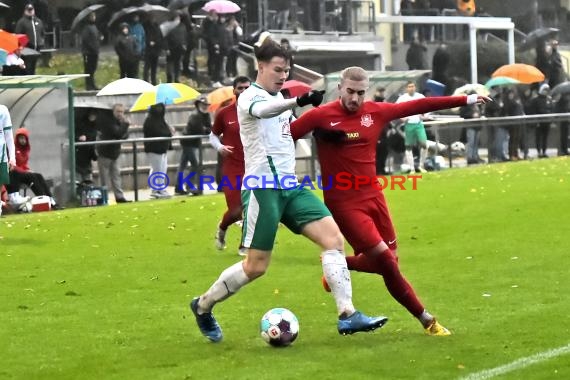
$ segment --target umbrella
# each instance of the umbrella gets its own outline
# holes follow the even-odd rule
[[[498,77],[491,78],[490,80],[485,83],[485,88],[489,89],[496,86],[501,86],[506,85],[517,84],[521,82],[517,80],[509,77],[498,76]]]
[[[290,97],[296,97],[301,95],[307,92],[312,90],[311,86],[303,82],[296,80],[287,80],[289,81],[285,81],[282,87],[282,90],[286,90],[290,93]]]
[[[170,18],[171,14],[169,9],[159,5],[144,4],[143,6],[137,7],[134,6],[125,8],[113,14],[107,25],[110,28],[119,21],[138,13],[143,17],[154,17],[157,23],[160,23]]]
[[[0,66],[1,66],[5,65],[7,56],[8,54],[6,50],[2,49],[0,49]]]
[[[431,92],[431,96],[441,96],[444,94],[446,86],[444,84],[434,80],[430,79],[429,78],[426,82],[426,88]]]
[[[167,21],[164,22],[159,25],[161,32],[164,37],[166,36],[175,28],[180,24],[180,20],[178,18],[177,20]]]
[[[522,50],[526,50],[535,47],[537,42],[543,40],[553,37],[560,31],[556,28],[549,28],[543,27],[545,28],[540,28],[533,31],[528,34],[525,38],[520,48]]]
[[[522,83],[527,84],[535,83],[544,81],[545,77],[541,71],[535,67],[527,64],[517,63],[512,64],[503,65],[492,74],[492,78],[500,76],[509,77],[517,80]]]
[[[131,112],[147,110],[150,106],[160,103],[167,105],[180,103],[197,98],[200,94],[198,91],[186,85],[179,83],[166,83],[155,86],[153,90],[144,92],[139,96],[130,110]]]
[[[242,9],[238,5],[230,1],[226,0],[212,0],[205,4],[202,9],[207,12],[214,11],[221,14],[234,13],[238,12]]]
[[[40,56],[41,54],[40,52],[34,49],[26,47],[24,47],[23,49],[22,47],[21,54],[23,56]]]
[[[234,95],[232,86],[225,86],[227,87],[222,87],[215,90],[211,92],[207,95],[207,99],[210,104],[207,111],[214,112],[219,108],[220,108],[222,104],[229,100],[234,99],[235,95]]]
[[[88,102],[84,102],[74,103],[74,108],[77,109],[87,109],[108,110],[112,110],[112,106],[103,102],[95,101],[86,101]]]
[[[19,46],[26,46],[28,42],[28,37],[24,34],[16,34],[5,31],[0,29],[0,49],[6,50],[9,54],[14,52]]]
[[[570,93],[570,81],[566,81],[555,86],[552,90],[551,95],[554,96],[559,94],[562,95]]]
[[[174,10],[181,9],[186,7],[190,7],[188,11],[193,12],[203,7],[208,1],[209,0],[173,0],[169,3],[168,7],[169,9]]]
[[[100,90],[97,94],[97,96],[113,95],[134,94],[140,94],[146,91],[152,91],[155,87],[150,83],[140,79],[130,78],[121,78],[123,79],[116,80],[108,84]]]
[[[487,96],[489,95],[489,91],[484,85],[476,83],[477,84],[467,84],[458,88],[454,91],[453,95],[459,95],[473,93],[473,92],[479,95]]]
[[[95,4],[87,7],[77,14],[72,23],[71,28],[71,32],[77,32],[80,25],[86,20],[89,15],[93,12],[101,11],[105,6],[104,4]]]

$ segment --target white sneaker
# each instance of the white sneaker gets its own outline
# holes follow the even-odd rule
[[[216,247],[218,250],[222,250],[226,248],[226,244],[225,239],[226,231],[223,230],[218,226],[215,237],[215,243]]]
[[[238,255],[243,257],[247,256],[248,249],[244,247],[240,247],[238,250]]]
[[[212,84],[213,89],[214,88],[219,88],[223,87],[223,84],[220,82],[218,81]]]
[[[8,204],[13,207],[16,208],[30,200],[30,197],[26,196],[22,196],[18,193],[13,193],[9,195],[9,197]]]

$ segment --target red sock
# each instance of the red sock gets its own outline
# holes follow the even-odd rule
[[[368,273],[375,273],[382,275],[386,286],[391,295],[415,317],[419,317],[424,310],[424,307],[416,295],[412,287],[402,274],[399,269],[397,258],[391,250],[386,250],[380,254],[377,258],[369,258],[366,254],[361,253],[351,257],[347,257],[348,269]]]
[[[240,209],[234,210],[227,210],[224,214],[220,223],[220,228],[223,230],[227,230],[228,227],[234,223],[242,219],[241,208]]]

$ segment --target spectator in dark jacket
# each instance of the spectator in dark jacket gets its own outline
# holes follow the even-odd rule
[[[167,123],[165,119],[165,104],[160,103],[151,106],[143,125],[144,138],[163,137],[172,137],[173,131]],[[150,166],[149,179],[155,173],[162,173],[166,174],[168,169],[167,157],[167,153],[171,144],[169,139],[164,141],[144,141],[144,149],[147,155]],[[152,182],[154,186],[151,190],[151,198],[168,198],[172,196],[165,189],[167,183],[160,183]],[[156,178],[157,180],[163,178]]]
[[[181,16],[181,23],[183,23],[186,29],[186,48],[183,55],[182,60],[182,74],[190,78],[190,77],[197,78],[197,64],[195,55],[193,56],[192,52],[197,46],[198,39],[198,35],[197,26],[192,22],[192,18],[191,14],[185,13]]]
[[[176,25],[166,36],[166,50],[167,78],[167,82],[178,82],[180,73],[182,59],[187,47],[186,33],[186,27],[181,21],[181,13],[177,12],[174,17],[173,21],[179,21]]]
[[[122,185],[120,169],[118,162],[121,151],[121,143],[115,144],[97,145],[98,163],[101,186],[111,187],[117,203],[124,203],[129,201],[125,199],[124,193],[122,189]],[[113,107],[113,116],[110,120],[102,122],[98,131],[97,140],[119,140],[128,138],[128,129],[130,122],[125,116],[125,107],[121,104],[115,104]]]
[[[144,24],[145,32],[145,42],[146,46],[144,52],[144,56],[143,79],[155,85],[157,84],[157,72],[158,62],[163,46],[163,36],[158,23],[150,16]]]
[[[512,161],[516,161],[520,159],[519,152],[521,146],[524,154],[526,150],[526,132],[525,125],[521,123],[512,125],[508,125],[509,141],[508,145],[509,159]],[[522,101],[516,89],[515,88],[511,88],[506,91],[506,96],[504,102],[504,107],[503,112],[504,116],[521,116],[525,114]]]
[[[530,101],[529,112],[531,114],[547,114],[553,112],[553,103],[550,94],[550,88],[548,84],[541,84],[538,95]],[[539,158],[543,158],[548,157],[546,153],[548,136],[551,124],[549,121],[538,123],[535,130],[536,146]]]
[[[406,53],[406,62],[409,66],[409,70],[421,70],[428,69],[427,59],[426,56],[427,51],[427,47],[415,34]]]
[[[96,15],[94,11],[88,15],[88,23],[83,28],[81,32],[81,48],[83,59],[84,69],[84,73],[90,76],[85,78],[85,82],[86,90],[97,90],[95,83],[94,75],[97,68],[100,46],[101,35],[96,25]]]
[[[90,146],[84,146],[76,147],[75,151],[76,167],[76,173],[83,183],[88,183],[92,182],[92,161],[97,161],[97,156],[94,145]],[[95,109],[91,109],[85,116],[83,119],[77,121],[75,127],[75,142],[84,142],[95,141],[97,137],[98,118],[98,114]]]
[[[222,76],[223,56],[225,47],[224,44],[224,40],[225,30],[224,25],[221,21],[219,15],[214,11],[210,11],[207,17],[203,21],[201,29],[202,31],[202,37],[206,43],[208,54],[208,59],[207,63],[208,69],[208,74],[212,82],[213,87],[222,87]]]
[[[560,121],[560,146],[558,154],[560,156],[565,156],[569,154],[568,147],[568,134],[570,122],[568,121]],[[555,113],[570,113],[570,93],[564,93],[561,97],[555,106]]]
[[[192,136],[209,135],[211,128],[211,118],[208,109],[209,104],[206,97],[202,96],[195,101],[196,109],[190,114],[188,122],[183,134],[186,136]],[[181,139],[182,153],[178,169],[179,176],[183,175],[189,161],[190,163],[192,172],[197,174],[191,178],[196,179],[201,173],[199,158],[201,146],[201,139]],[[184,184],[179,182],[176,187],[176,193],[181,195],[189,193],[184,188]],[[193,191],[195,195],[201,194],[201,190]],[[198,188],[197,183],[193,182],[195,187]]]
[[[479,143],[481,127],[476,127],[472,126],[470,127],[466,127],[466,156],[468,165],[475,164],[484,163],[484,160],[481,159],[478,152],[479,148]],[[473,104],[471,105],[467,105],[460,108],[460,116],[464,119],[477,119],[481,117],[481,110],[478,104]]]
[[[550,59],[550,72],[545,74],[548,78],[548,83],[551,88],[553,88],[557,85],[567,80],[567,76],[563,67],[562,60],[561,56],[558,50],[558,41],[554,40],[551,43],[551,50],[552,48]]]
[[[18,20],[15,27],[15,33],[20,34],[26,34],[29,40],[27,47],[40,51],[44,46],[44,22],[36,16],[33,4],[29,3],[25,5],[23,17]],[[34,75],[35,73],[38,55],[27,55],[24,59],[28,76],[29,75]]]
[[[129,25],[126,23],[121,23],[118,36],[114,47],[118,56],[120,71],[120,77],[123,78],[125,77],[134,78],[138,77],[139,56],[136,47],[136,42],[133,36],[129,34]]]

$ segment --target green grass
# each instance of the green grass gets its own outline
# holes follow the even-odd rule
[[[455,334],[447,338],[425,337],[418,322],[389,296],[379,276],[353,273],[355,305],[367,313],[388,315],[391,322],[375,333],[344,337],[337,335],[334,301],[320,286],[319,250],[307,241],[281,228],[268,274],[216,308],[216,315],[224,330],[224,342],[210,345],[199,333],[186,303],[207,288],[223,269],[237,261],[238,229],[230,228],[228,250],[220,253],[213,248],[213,232],[225,205],[221,195],[35,214],[8,216],[0,220],[2,282],[0,296],[0,341],[3,345],[0,378],[43,379],[454,379],[570,343],[568,292],[568,226],[570,183],[570,159],[554,159],[430,173],[420,180],[416,191],[386,191],[399,236],[400,266],[426,305]],[[290,348],[274,349],[264,343],[258,333],[259,319],[270,307],[285,306],[296,313],[300,321],[300,336]],[[570,379],[570,355],[565,355],[503,375],[500,379]]]

